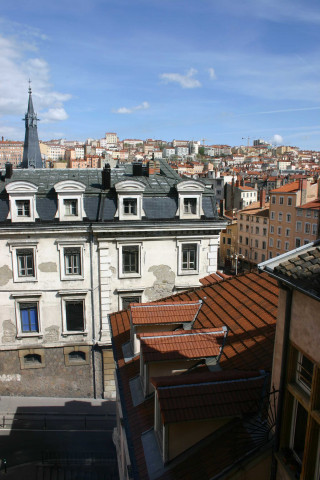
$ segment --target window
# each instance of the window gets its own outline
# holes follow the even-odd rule
[[[297,216],[302,216],[303,214],[303,210],[301,209],[297,209]]]
[[[272,247],[273,247],[273,238],[269,238],[269,246]]]
[[[264,224],[267,224],[267,218],[264,218],[263,221]]]
[[[267,234],[267,229],[265,228],[263,228],[263,236],[266,236]]]
[[[274,232],[274,226],[272,225],[270,225],[270,233],[273,234]]]
[[[259,235],[259,227],[256,227],[256,231],[255,229],[257,235],[258,233]]]
[[[295,241],[295,248],[299,248],[301,245],[301,240],[300,238],[296,238]]]
[[[286,241],[285,244],[285,251],[288,251],[289,249],[289,242]]]
[[[246,225],[246,232],[249,232],[249,225]]]
[[[226,238],[224,236],[223,238],[223,244],[227,243],[226,242]]]
[[[39,332],[38,311],[38,303],[19,303],[20,314],[21,326],[21,333],[34,333]]]
[[[258,248],[258,240],[255,240],[255,248]]]
[[[297,459],[300,464],[302,464],[305,445],[305,440],[308,417],[307,412],[295,398],[293,409],[293,414],[291,430],[290,446],[296,459]]]
[[[44,349],[38,348],[34,349],[23,349],[18,351],[18,353],[20,361],[20,367],[22,370],[25,369],[31,369],[44,368],[45,366],[45,353]]]
[[[266,241],[263,241],[262,244],[262,249],[266,249]]]
[[[79,331],[84,332],[84,300],[65,300],[65,311],[66,329],[68,332],[73,331]]]
[[[124,215],[137,215],[137,199],[135,198],[124,198],[123,201],[123,211]]]
[[[292,197],[288,197],[287,200],[287,204],[288,206],[292,206]]]
[[[261,257],[261,261],[264,262],[266,257],[265,258],[265,254],[262,254]]]
[[[78,203],[77,199],[66,199],[63,201],[64,207],[64,215],[67,216],[78,216]]]
[[[311,211],[312,210],[308,209],[306,211],[306,217],[311,217]]]
[[[239,227],[240,231],[244,230],[243,229],[243,224],[241,223],[240,222]]]
[[[197,245],[195,244],[184,244],[182,247],[182,270],[196,270],[197,268]]]
[[[276,203],[276,197],[273,195],[271,198],[271,203],[274,204]]]
[[[27,365],[31,365],[33,366],[37,364],[41,364],[41,360],[42,360],[40,355],[36,354],[28,354],[24,356],[24,364]]]
[[[297,221],[296,224],[296,232],[298,232],[302,231],[302,223],[301,221]]]
[[[243,220],[243,216],[244,215],[240,214],[240,220]]]
[[[242,248],[240,246],[239,250],[239,254],[242,254]]]
[[[317,235],[318,227],[317,229],[317,224],[312,224],[312,235]]]
[[[314,211],[314,215],[313,213],[314,218],[318,218],[318,211]]]
[[[311,224],[309,223],[305,223],[305,233],[308,234],[311,232]]]
[[[258,257],[258,253],[256,252],[254,252],[254,260],[257,261]]]
[[[280,235],[281,235],[282,231],[282,230],[281,226],[278,226],[277,229],[277,234]]]
[[[30,217],[30,200],[16,200],[16,206],[17,216],[20,217]]]
[[[281,196],[279,198],[279,204],[282,205],[284,204],[284,198],[285,197]]]
[[[122,273],[125,274],[139,273],[139,246],[133,245],[129,245],[127,246],[123,246],[122,251]]]
[[[65,274],[66,276],[71,275],[81,275],[81,255],[80,248],[74,247],[76,248],[64,248],[64,254]]]
[[[34,277],[34,260],[33,253],[34,253],[32,249],[18,249],[16,250],[17,260],[17,266],[18,276],[21,277]]]
[[[285,231],[285,235],[286,237],[290,237],[290,230],[288,227]]]
[[[141,296],[134,296],[130,295],[132,296],[122,296],[121,298],[122,302],[121,309],[123,310],[127,310],[129,307],[131,303],[140,303],[141,301]]]
[[[260,223],[259,218],[260,217],[256,217],[256,223]]]
[[[271,218],[270,216],[271,220],[273,220],[275,219],[275,212],[273,211],[271,211]]]
[[[282,221],[283,215],[282,211],[281,213],[280,211],[278,214],[278,221]]]
[[[248,245],[249,245],[249,240],[247,236],[245,239],[245,244]]]
[[[312,362],[305,356],[300,352],[298,352],[297,362],[296,375],[296,382],[308,393],[310,393],[311,389],[313,372],[314,366]]]
[[[239,239],[239,243],[242,243],[242,236],[240,236]]]
[[[184,205],[183,203],[184,213],[187,214],[196,214],[197,212],[197,199],[195,198],[184,198]]]
[[[79,351],[73,351],[69,353],[69,362],[72,363],[82,363],[86,360],[86,356],[85,352]]]
[[[291,215],[292,214],[288,213],[286,215],[286,220],[288,223],[291,222]]]
[[[281,248],[281,240],[278,239],[276,244],[276,248],[279,249]]]
[[[77,346],[72,346],[64,347],[64,353],[65,365],[68,366],[85,365],[89,365],[90,363],[90,348],[89,346],[79,345],[80,346],[75,345]]]

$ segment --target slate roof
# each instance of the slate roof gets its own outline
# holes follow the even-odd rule
[[[143,357],[145,363],[160,361],[184,359],[201,359],[219,356],[225,336],[225,332],[221,329],[193,329],[191,330],[176,330],[173,332],[160,332],[152,334],[143,334],[139,335],[141,340],[140,347]]]
[[[199,301],[186,301],[178,304],[165,302],[156,302],[148,304],[132,303],[131,306],[131,321],[133,325],[164,324],[171,324],[192,323],[201,307],[202,302],[198,300]]]
[[[315,242],[307,245],[286,254],[281,255],[276,258],[263,263],[258,267],[267,270],[284,282],[288,282],[295,286],[296,288],[301,289],[319,298],[320,298],[320,239]]]
[[[263,388],[266,383],[267,378],[265,373],[255,372],[244,372],[242,376],[240,372],[229,372],[235,373],[234,377],[221,375],[221,372],[211,372],[204,375],[188,375],[191,377],[185,382],[185,376],[181,375],[174,378],[176,384],[172,385],[172,377],[161,377],[150,381],[156,388],[159,401],[161,414],[164,424],[186,421],[199,420],[221,417],[221,418],[238,416],[248,414],[257,410],[258,404],[263,395]]]
[[[256,371],[260,370],[271,371],[274,339],[277,314],[278,292],[277,281],[265,273],[259,274],[253,272],[226,279],[221,282],[180,293],[165,299],[165,303],[184,302],[188,301],[197,302],[201,299],[203,303],[193,326],[194,329],[213,328],[220,328],[225,325],[228,329],[228,333],[219,364],[222,370],[221,374],[227,375],[230,370]],[[110,316],[114,354],[117,365],[117,375],[127,437],[129,442],[129,450],[133,468],[133,479],[148,480],[149,476],[142,441],[142,434],[152,428],[154,423],[154,398],[148,398],[141,404],[134,407],[130,389],[129,380],[140,374],[140,356],[136,356],[132,361],[126,363],[123,354],[122,345],[130,340],[130,311],[119,311]],[[241,422],[236,423],[232,422],[228,429],[209,437],[168,465],[168,469],[159,477],[163,480],[175,479],[188,480],[199,480],[199,478],[212,478],[231,464],[236,459],[248,454],[251,448],[256,448],[256,444]],[[206,368],[200,367],[198,375],[209,372]]]
[[[145,185],[143,196],[143,209],[145,213],[143,219],[150,220],[171,220],[177,218],[178,202],[178,194],[175,186],[183,180],[164,160],[160,160],[160,170],[161,174],[133,176],[133,167],[130,163],[122,165],[118,168],[111,169],[111,190],[102,190],[102,169],[14,169],[11,178],[6,178],[3,170],[0,182],[0,221],[6,219],[9,211],[7,203],[8,197],[5,189],[6,185],[16,181],[24,181],[32,183],[38,187],[36,198],[36,210],[40,218],[36,221],[50,222],[54,221],[59,222],[55,217],[57,210],[57,196],[53,186],[60,181],[71,180],[83,183],[85,187],[84,198],[84,207],[87,221],[93,222],[99,219],[103,221],[116,221],[114,217],[117,207],[116,193],[114,187],[118,182],[133,179],[138,181]],[[202,197],[202,207],[204,214],[202,219],[218,219],[214,191],[205,187]]]

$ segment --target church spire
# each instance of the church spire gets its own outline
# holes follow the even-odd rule
[[[24,119],[25,123],[25,136],[23,156],[23,160],[21,166],[23,168],[43,168],[39,144],[37,128],[37,121],[39,120],[34,110],[32,98],[31,82],[29,79],[29,85],[28,94],[29,92],[28,110],[26,114]]]

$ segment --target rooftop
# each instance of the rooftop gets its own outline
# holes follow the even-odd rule
[[[199,301],[189,301],[178,303],[157,302],[146,304],[135,303],[131,304],[131,321],[133,325],[162,324],[170,324],[193,323],[203,302]]]

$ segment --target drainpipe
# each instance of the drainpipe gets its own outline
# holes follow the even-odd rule
[[[279,390],[279,395],[277,408],[277,412],[275,433],[275,437],[274,452],[278,452],[280,447],[280,432],[282,420],[283,407],[285,394],[285,388],[287,368],[288,358],[289,343],[290,325],[291,320],[292,298],[292,288],[280,286],[280,288],[284,288],[286,292],[285,322],[284,323],[284,333],[282,347],[282,353],[281,370]],[[277,471],[277,464],[273,456],[271,471],[271,480],[275,480]]]
[[[91,351],[92,355],[92,363],[93,385],[93,390],[94,398],[97,399],[96,388],[96,376],[95,353],[95,346],[96,342],[95,335],[95,312],[94,297],[93,274],[93,240],[92,225],[90,225],[91,230],[90,233],[90,272],[91,294],[91,300],[92,322],[92,347]]]

